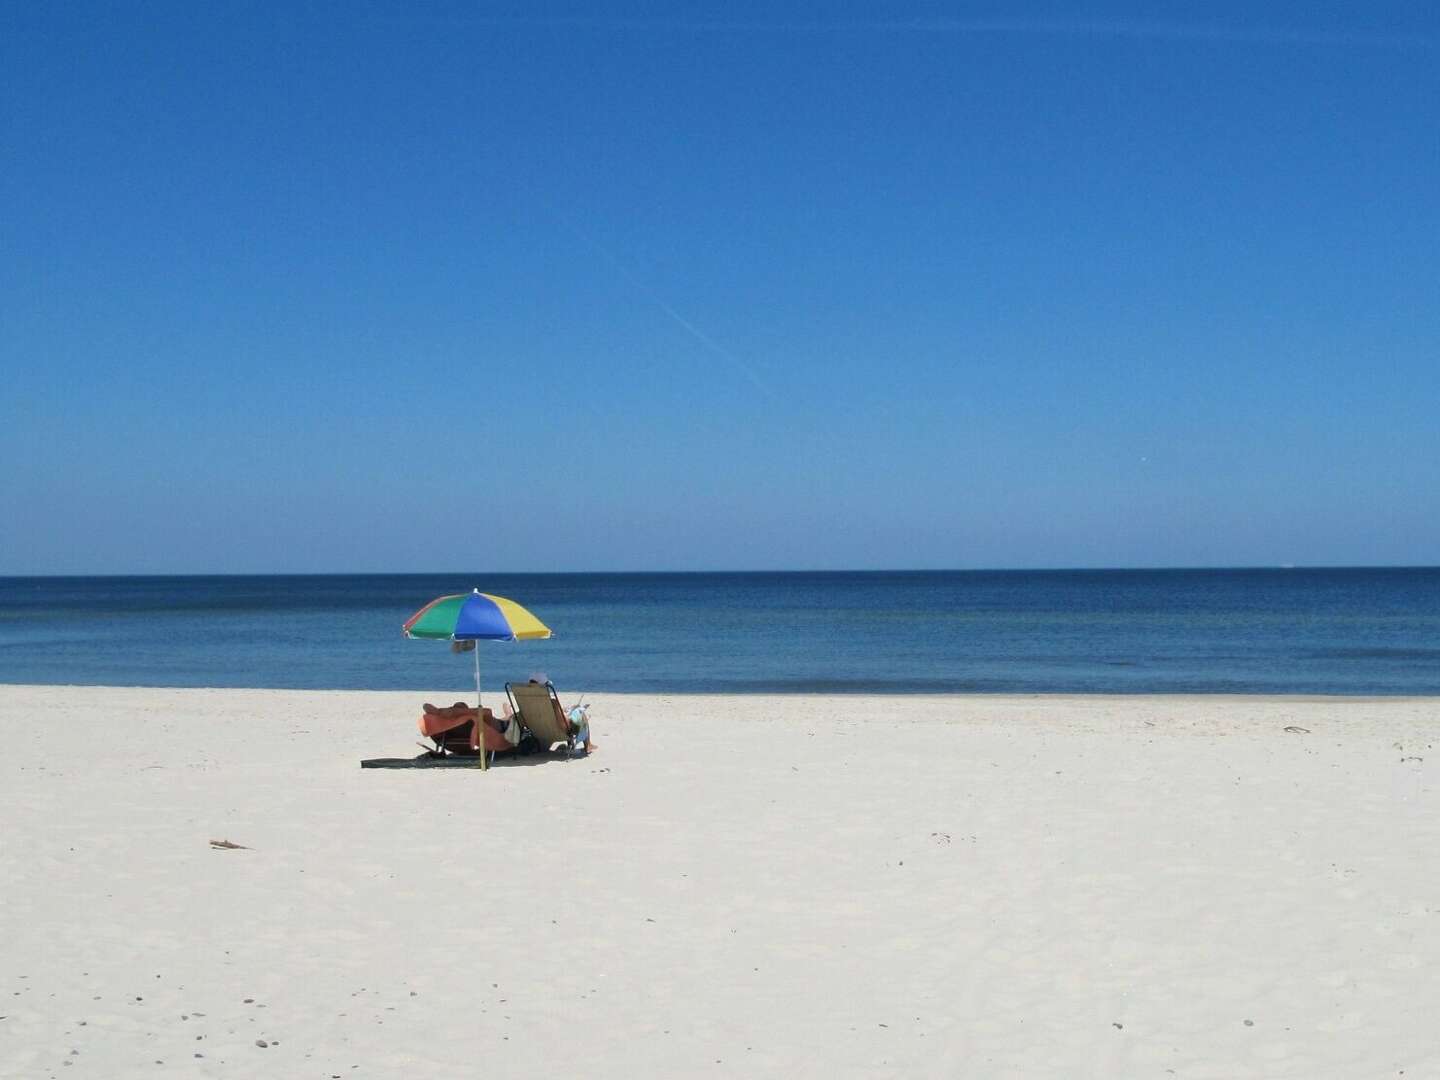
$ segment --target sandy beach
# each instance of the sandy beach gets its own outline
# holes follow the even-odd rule
[[[1440,1075],[1440,828],[1435,789],[1440,703],[1434,700],[1183,697],[670,697],[594,695],[596,755],[471,770],[361,771],[360,758],[412,755],[418,703],[454,694],[1,687],[0,1076],[256,1076],[314,1077],[501,1076],[1423,1077]]]

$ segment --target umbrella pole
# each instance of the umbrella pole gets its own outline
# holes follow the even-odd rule
[[[487,761],[488,754],[485,745],[483,706],[481,696],[481,681],[479,651],[479,642],[476,640],[474,650],[475,660],[474,664],[477,699],[477,736],[479,744],[479,763],[481,770],[486,770],[488,766]]]

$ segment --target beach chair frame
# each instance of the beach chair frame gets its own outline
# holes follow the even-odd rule
[[[513,713],[524,729],[529,731],[547,750],[557,744],[563,744],[565,757],[572,756],[575,745],[575,737],[567,720],[562,719],[563,713],[553,682],[541,683],[505,683],[505,690]]]

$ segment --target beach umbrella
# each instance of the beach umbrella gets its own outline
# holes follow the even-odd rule
[[[404,623],[403,632],[408,639],[449,640],[454,643],[466,643],[475,655],[474,669],[477,698],[477,712],[481,710],[481,680],[479,651],[474,642],[483,640],[510,641],[551,638],[552,631],[527,609],[510,599],[483,593],[476,589],[470,593],[441,596],[425,605]],[[486,768],[487,754],[480,753],[480,768]]]

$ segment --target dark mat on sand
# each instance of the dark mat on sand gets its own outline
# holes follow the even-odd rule
[[[461,768],[480,769],[478,758],[443,757],[423,755],[411,758],[382,758],[361,760],[361,768],[399,769],[418,768]]]

